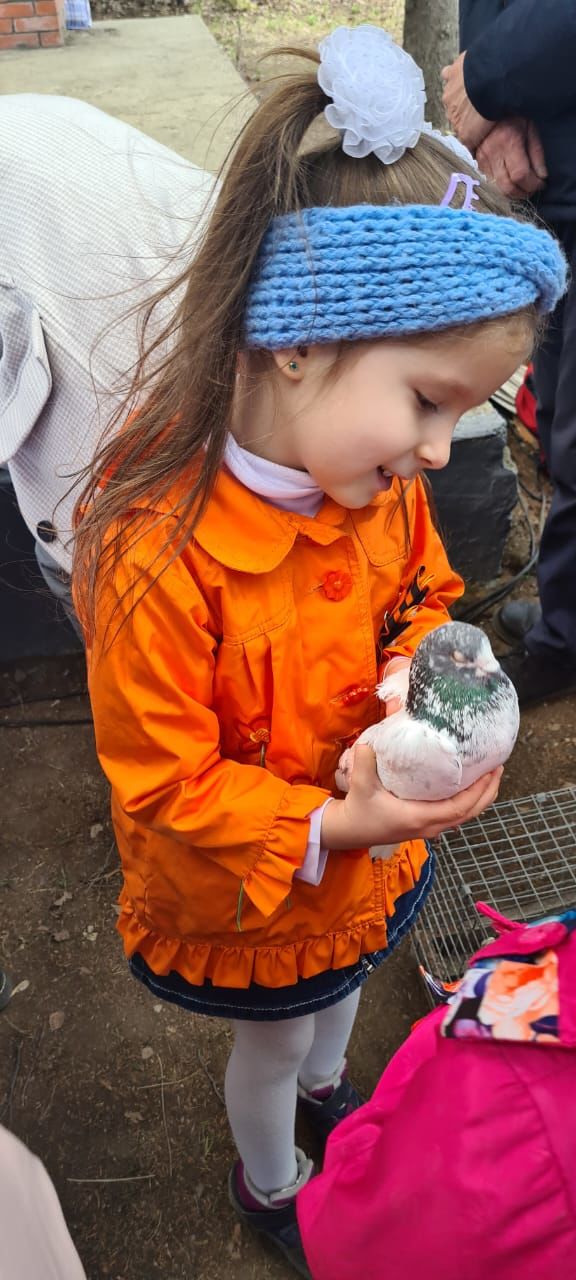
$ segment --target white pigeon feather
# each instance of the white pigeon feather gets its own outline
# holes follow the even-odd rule
[[[439,731],[432,726],[414,721],[404,709],[364,731],[357,740],[357,745],[371,745],[376,755],[378,777],[385,789],[402,799],[439,800],[454,796],[462,787],[462,761],[455,742],[445,730]]]

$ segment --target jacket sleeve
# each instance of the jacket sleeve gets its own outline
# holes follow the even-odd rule
[[[468,47],[464,61],[464,77],[467,93],[474,107],[487,120],[498,120],[517,114],[537,121],[551,119],[576,105],[576,4],[571,0],[554,0],[553,4],[538,0],[514,0],[513,4],[502,11]]]
[[[407,524],[410,537],[410,546],[398,601],[384,620],[378,647],[378,659],[383,665],[395,656],[412,656],[420,641],[430,631],[450,620],[450,605],[463,594],[464,586],[461,578],[451,569],[443,543],[432,518],[425,486],[420,478],[405,491]]]
[[[212,707],[217,640],[204,597],[181,556],[174,559],[155,582],[166,526],[145,535],[115,569],[113,579],[101,587],[96,634],[88,655],[90,689],[99,759],[113,789],[115,803],[135,822],[202,852],[238,877],[246,894],[265,917],[274,911],[289,894],[294,872],[302,865],[307,851],[310,815],[331,794],[316,787],[289,784],[264,769],[221,757],[218,719]],[[134,593],[131,585],[139,575],[136,607],[129,613]]]

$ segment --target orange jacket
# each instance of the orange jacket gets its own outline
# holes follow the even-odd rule
[[[275,509],[224,471],[194,537],[137,604],[130,618],[118,629],[122,603],[104,642],[108,618],[137,573],[144,572],[137,596],[159,570],[149,568],[175,521],[167,506],[156,505],[141,539],[119,562],[112,582],[102,582],[97,632],[87,658],[98,753],[112,787],[113,819],[124,872],[119,925],[127,954],[139,951],[158,975],[174,969],[195,985],[210,977],[215,985],[246,987],[253,981],[272,987],[353,963],[363,953],[384,948],[395,898],[415,885],[427,853],[421,840],[400,847],[388,862],[372,862],[366,850],[331,853],[319,887],[292,878],[307,853],[310,814],[333,792],[335,767],[344,746],[382,711],[374,693],[380,662],[393,654],[411,654],[423,634],[447,619],[447,608],[463,588],[449,566],[419,480],[406,494],[409,548],[397,484],[362,511],[348,512],[327,498],[315,519]]]

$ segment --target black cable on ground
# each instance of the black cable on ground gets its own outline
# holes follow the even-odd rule
[[[92,717],[79,717],[74,719],[63,718],[51,720],[47,719],[36,719],[0,721],[0,729],[47,728],[59,728],[68,726],[85,725],[92,725]]]
[[[18,709],[27,706],[31,706],[37,703],[58,702],[65,699],[82,698],[87,696],[88,690],[86,688],[79,690],[68,691],[47,695],[40,695],[29,698],[16,699],[11,701],[0,703],[0,710]]]
[[[539,551],[539,544],[547,513],[547,501],[545,493],[541,494],[541,506],[538,530],[535,531],[528,507],[521,491],[519,501],[529,530],[530,544],[529,558],[522,568],[506,583],[492,591],[472,604],[459,615],[461,620],[472,622],[481,617],[495,604],[505,599],[514,589],[517,584],[530,572],[537,562]]]

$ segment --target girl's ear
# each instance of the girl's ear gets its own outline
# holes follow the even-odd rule
[[[292,381],[301,382],[304,375],[308,348],[301,346],[297,348],[290,348],[278,350],[271,353],[274,362],[278,370]]]

